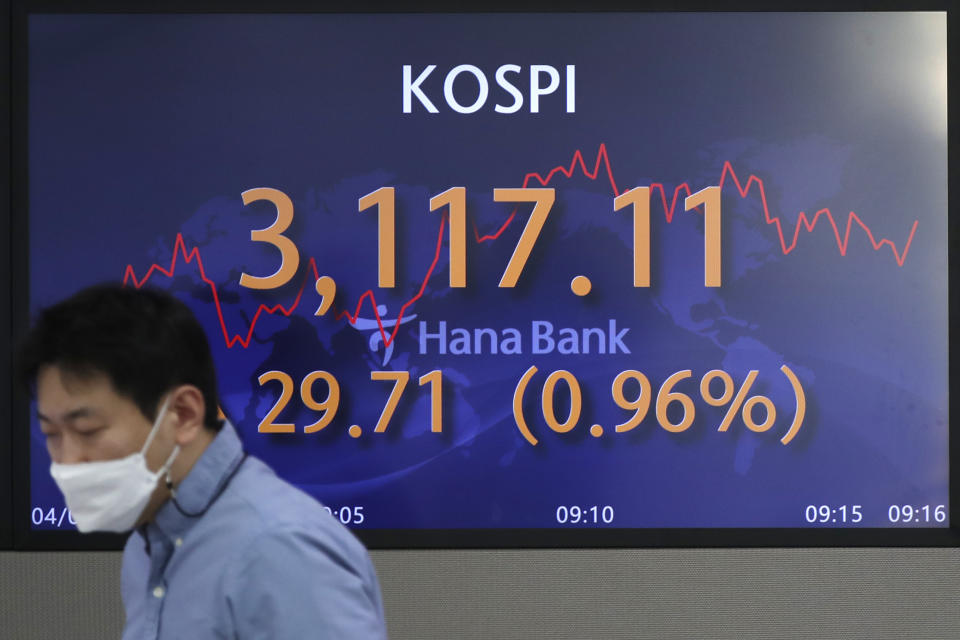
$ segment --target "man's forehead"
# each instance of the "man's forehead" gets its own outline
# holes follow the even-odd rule
[[[116,392],[110,380],[105,374],[93,372],[81,374],[63,369],[54,364],[40,369],[38,373],[37,382],[37,392],[38,410],[41,414],[51,418],[63,418],[70,414],[79,417],[101,414],[111,405],[122,399]]]
[[[43,386],[49,391],[61,391],[69,395],[85,395],[93,393],[116,393],[111,380],[106,374],[94,369],[78,369],[52,364],[40,368],[37,377],[37,389],[39,394]]]
[[[69,410],[61,414],[50,412],[52,415],[43,412],[49,410],[44,407],[38,407],[38,416],[40,420],[45,421],[70,422],[87,419],[102,419],[106,416],[101,409],[95,406],[81,406]]]

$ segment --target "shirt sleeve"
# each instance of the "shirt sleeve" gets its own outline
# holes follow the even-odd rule
[[[365,549],[352,538],[348,541],[332,535],[310,531],[281,529],[259,536],[247,549],[227,580],[227,602],[239,640],[252,640],[262,638],[300,640],[307,638],[322,640],[385,640],[386,634],[381,598],[374,570]]]

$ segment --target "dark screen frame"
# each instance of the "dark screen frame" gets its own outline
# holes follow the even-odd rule
[[[0,41],[9,44],[0,50],[0,116],[3,128],[0,134],[0,197],[0,220],[7,221],[11,220],[11,125],[11,49],[10,44],[11,26],[9,5],[3,1],[0,16]],[[0,368],[0,406],[3,412],[0,416],[0,550],[12,546],[12,494],[14,484],[11,466],[11,447],[10,436],[12,421],[10,386],[10,366]],[[11,358],[11,319],[12,311],[10,286],[11,280],[11,234],[8,229],[0,241],[0,356],[8,363]]]
[[[79,2],[14,0],[0,12],[0,42],[5,35],[10,46],[0,53],[0,69],[8,73],[3,79],[5,91],[0,102],[7,152],[0,155],[0,200],[8,233],[0,242],[0,322],[0,353],[8,364],[0,374],[0,406],[10,409],[0,419],[0,550],[116,550],[122,548],[126,535],[106,534],[83,535],[73,531],[34,531],[30,526],[29,433],[16,425],[29,425],[29,394],[12,378],[12,348],[29,327],[28,255],[27,58],[27,26],[30,15],[48,13],[128,13],[393,12],[451,11],[449,6],[436,2],[403,3],[402,8],[384,3],[365,2],[360,7],[343,3],[318,7],[309,1],[269,3],[247,0],[160,1],[84,0]],[[371,549],[626,548],[899,547],[960,547],[960,427],[950,427],[950,509],[954,516],[950,528],[926,529],[898,528],[830,529],[809,528],[635,529],[562,529],[355,530],[356,535]],[[778,5],[777,10],[863,11],[908,10],[947,11],[947,48],[952,51],[957,21],[945,2],[856,2],[828,3],[816,1]],[[591,11],[684,10],[766,10],[766,6],[727,2],[710,4],[648,2],[638,6],[612,2],[588,7]],[[515,2],[478,4],[473,11],[575,11],[583,8],[558,3]],[[957,252],[949,256],[949,314],[951,327],[960,315],[960,297],[954,284],[960,280]],[[960,399],[957,388],[960,377],[960,351],[953,340],[950,344],[950,400]],[[948,246],[960,246],[960,220],[952,200],[948,205]],[[957,105],[956,69],[948,70],[948,104]],[[948,152],[949,187],[957,186],[955,162],[951,163]],[[948,151],[957,147],[955,126],[948,132]]]

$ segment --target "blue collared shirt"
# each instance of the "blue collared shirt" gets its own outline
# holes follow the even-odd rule
[[[313,498],[284,481],[258,459],[245,456],[233,425],[226,423],[179,486],[175,504],[168,500],[158,511],[153,521],[130,535],[123,554],[122,593],[127,615],[123,640],[169,639],[260,638],[301,640],[313,638],[362,640],[386,638],[382,601],[374,569],[364,546]]]

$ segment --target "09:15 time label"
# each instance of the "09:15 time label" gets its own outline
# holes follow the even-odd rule
[[[806,522],[810,524],[857,524],[863,521],[863,516],[862,505],[808,505],[805,510],[804,514]]]

